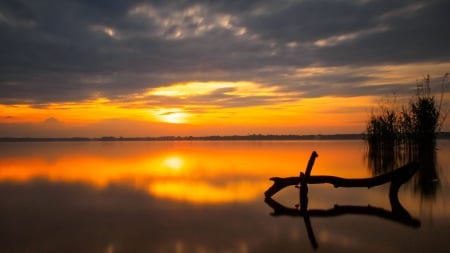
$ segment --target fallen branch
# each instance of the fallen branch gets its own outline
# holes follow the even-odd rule
[[[310,218],[314,216],[323,217],[332,217],[347,214],[370,215],[398,222],[413,227],[420,227],[420,221],[411,217],[407,210],[403,208],[398,199],[398,192],[401,185],[410,180],[419,167],[418,163],[411,163],[403,166],[391,172],[382,175],[369,178],[357,178],[355,179],[332,176],[311,176],[311,171],[318,154],[314,151],[311,155],[304,173],[300,171],[300,176],[283,178],[275,177],[269,179],[273,181],[273,185],[265,192],[265,202],[274,209],[272,215],[277,216],[284,215],[304,217],[307,233],[313,249],[318,249],[318,244],[313,231]],[[389,198],[391,206],[391,212],[381,208],[366,206],[343,206],[335,205],[333,209],[323,210],[319,209],[313,210],[308,210],[308,184],[317,184],[328,183],[334,185],[334,187],[365,187],[369,188],[379,185],[384,184],[389,182],[391,183],[389,191]],[[289,208],[282,205],[271,198],[275,194],[282,189],[290,185],[294,185],[299,188],[299,203],[298,208]]]
[[[391,172],[381,175],[370,178],[357,178],[353,179],[349,178],[344,178],[333,176],[322,176],[324,175],[304,177],[305,178],[301,179],[303,177],[289,177],[285,178],[275,177],[269,178],[274,182],[272,186],[264,193],[266,197],[271,197],[279,191],[288,186],[295,185],[300,185],[302,179],[303,180],[308,184],[321,184],[326,183],[331,184],[335,187],[365,187],[369,188],[380,185],[384,184],[391,181],[402,180],[410,175],[412,176],[419,167],[417,163],[410,163]]]

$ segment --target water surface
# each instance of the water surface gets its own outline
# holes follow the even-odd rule
[[[375,171],[370,168],[363,141],[347,141],[246,141],[112,142],[0,143],[0,252],[310,252],[314,251],[306,230],[303,218],[286,215],[274,217],[269,214],[274,210],[264,202],[264,192],[272,183],[267,179],[274,176],[284,177],[297,176],[304,168],[313,149],[319,153],[311,175],[331,175],[349,178],[373,177]],[[450,244],[447,238],[450,231],[450,189],[449,185],[450,141],[438,141],[436,178],[427,179],[435,191],[425,194],[418,183],[423,183],[417,174],[400,188],[398,199],[412,219],[419,221],[420,226],[413,226],[367,214],[347,214],[323,217],[311,217],[311,225],[318,244],[317,252],[450,252]],[[334,188],[329,185],[310,185],[308,195],[308,209],[329,210],[336,206],[369,207],[390,212],[389,184],[370,188]],[[290,186],[273,196],[273,200],[289,209],[299,203],[298,189]]]

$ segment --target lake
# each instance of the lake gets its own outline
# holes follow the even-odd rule
[[[311,175],[327,175],[348,178],[364,178],[379,175],[379,171],[371,167],[374,163],[367,155],[365,143],[358,140],[318,141],[169,141],[137,142],[64,142],[0,143],[0,252],[172,252],[176,253],[189,252],[203,253],[220,252],[450,252],[450,155],[450,140],[437,140],[436,165],[431,177],[419,172],[400,186],[398,193],[390,196],[390,183],[370,188],[335,188],[329,184],[312,184],[308,186],[308,219],[296,207],[299,202],[299,189],[292,186],[283,189],[266,201],[263,194],[272,184],[271,177],[293,177],[304,171],[312,150],[318,153]],[[391,204],[397,198],[402,207]]]

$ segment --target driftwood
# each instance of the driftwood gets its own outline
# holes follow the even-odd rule
[[[311,155],[305,174],[301,173],[299,177],[285,177],[287,178],[273,177],[269,179],[273,181],[273,185],[264,193],[266,197],[271,197],[279,191],[286,187],[293,185],[299,186],[303,182],[307,184],[322,184],[326,183],[331,184],[335,187],[365,187],[369,188],[387,183],[393,181],[402,181],[406,177],[413,175],[419,167],[417,163],[410,163],[399,168],[391,172],[381,175],[369,178],[344,178],[333,176],[322,175],[314,176],[310,175],[315,158],[319,155],[314,151]]]
[[[416,228],[420,226],[420,221],[412,217],[399,201],[398,196],[399,188],[412,177],[419,167],[417,163],[411,163],[403,166],[389,173],[370,178],[351,179],[332,176],[311,176],[311,171],[318,154],[314,151],[311,155],[304,174],[302,171],[299,177],[294,177],[282,178],[276,177],[270,178],[274,183],[265,193],[265,201],[269,206],[273,208],[272,216],[279,216],[283,215],[303,217],[309,239],[313,248],[317,250],[318,246],[311,224],[310,217],[331,217],[348,214],[363,215],[368,215],[382,218],[393,221]],[[389,197],[391,207],[391,211],[376,207],[368,206],[362,206],[336,205],[331,209],[326,210],[318,209],[308,210],[308,184],[315,184],[328,183],[334,185],[334,187],[366,187],[368,188],[390,182]],[[289,208],[280,204],[270,197],[285,187],[293,185],[299,187],[299,208]]]

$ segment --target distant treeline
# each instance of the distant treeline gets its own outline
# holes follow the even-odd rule
[[[366,138],[365,134],[343,134],[321,135],[271,135],[253,134],[251,135],[241,135],[221,136],[217,135],[211,136],[171,136],[149,137],[121,137],[107,136],[94,138],[82,137],[54,138],[17,137],[0,137],[0,142],[77,142],[100,141],[217,141],[262,140],[361,140]],[[437,138],[442,139],[450,139],[450,132],[442,132],[437,134]]]
[[[7,142],[36,142],[75,141],[197,141],[195,140],[204,141],[222,141],[231,140],[229,141],[238,140],[315,140],[322,139],[326,140],[363,139],[365,134],[345,134],[323,135],[272,135],[252,134],[250,135],[238,135],[222,136],[218,135],[208,136],[171,136],[149,137],[121,137],[107,136],[96,138],[79,137],[61,138],[44,138],[22,137],[6,137],[0,138],[0,141]]]

